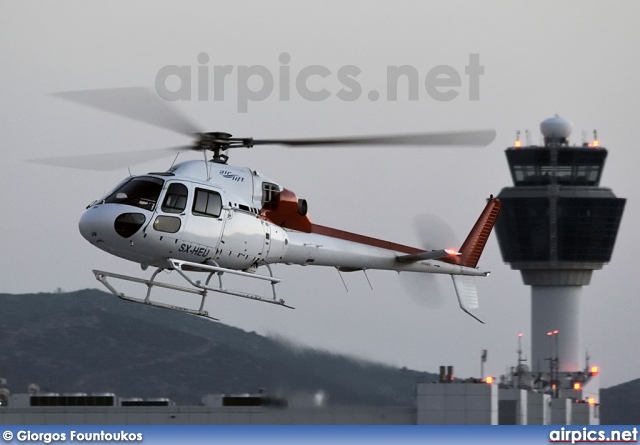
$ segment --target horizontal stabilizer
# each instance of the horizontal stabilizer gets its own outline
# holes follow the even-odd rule
[[[426,260],[435,259],[441,259],[447,257],[460,255],[460,253],[450,249],[442,249],[440,250],[435,250],[422,252],[415,254],[398,256],[396,260],[403,263],[408,263]]]
[[[475,309],[479,307],[477,289],[475,284],[474,277],[461,275],[451,275],[454,285],[460,307],[462,310],[480,322],[484,324],[479,318],[469,312],[470,309]]]

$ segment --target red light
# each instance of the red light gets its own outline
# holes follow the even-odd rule
[[[486,383],[488,384],[492,384],[494,380],[492,376],[488,376],[486,379]]]
[[[521,147],[521,142],[520,140],[516,140],[514,144],[515,147],[517,148]]]
[[[573,388],[574,390],[578,390],[582,389],[582,387],[581,383],[577,382],[575,384],[574,382]]]
[[[598,366],[593,366],[591,369],[591,373],[594,377],[595,376],[599,373],[599,369]]]
[[[552,336],[554,334],[552,332],[548,332],[547,334],[548,336]]]
[[[523,333],[519,333],[518,336],[521,337],[523,336]]]
[[[554,330],[553,333],[553,334],[557,334],[555,335],[559,334],[559,331],[558,330]]]
[[[458,252],[454,249],[445,249],[445,252],[450,255],[454,256],[458,254]]]

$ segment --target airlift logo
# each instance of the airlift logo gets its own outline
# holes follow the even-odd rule
[[[220,170],[219,172],[221,176],[222,176],[227,179],[230,179],[236,182],[244,182],[245,178],[239,175],[227,170]]]

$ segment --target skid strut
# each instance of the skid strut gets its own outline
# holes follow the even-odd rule
[[[111,293],[124,300],[187,313],[215,320],[204,308],[205,303],[208,292],[215,292],[233,296],[277,305],[293,309],[293,307],[286,305],[284,300],[277,298],[275,285],[282,280],[274,277],[268,264],[264,263],[260,264],[266,266],[269,272],[269,276],[224,268],[217,265],[195,263],[186,261],[169,259],[167,268],[158,268],[152,275],[150,279],[141,278],[97,270],[93,270],[96,279],[104,285]],[[254,279],[271,282],[272,294],[271,298],[249,293],[228,289],[223,286],[222,275],[226,273],[250,279]],[[155,301],[151,299],[152,287],[163,288],[201,296],[199,309],[193,309]],[[120,292],[109,282],[108,278],[147,285],[147,291],[144,299],[132,297]],[[191,287],[183,286],[156,281],[158,274],[164,270],[169,272],[176,271]],[[185,272],[197,272],[208,273],[204,284],[199,280],[194,280]],[[214,287],[210,283],[214,275],[218,275],[218,286]]]

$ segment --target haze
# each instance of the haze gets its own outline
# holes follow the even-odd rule
[[[313,222],[406,244],[421,244],[410,222],[416,214],[432,213],[448,221],[463,240],[489,196],[512,184],[503,150],[512,145],[517,131],[531,130],[533,143],[539,142],[539,122],[557,113],[574,122],[573,143],[579,144],[596,129],[609,154],[601,184],[628,199],[611,264],[594,273],[592,284],[583,291],[582,315],[585,341],[593,364],[601,365],[603,387],[640,377],[640,357],[631,346],[640,336],[637,272],[640,238],[635,234],[640,190],[636,172],[640,159],[636,142],[640,97],[638,2],[468,2],[366,1],[288,2],[228,1],[47,2],[0,1],[0,143],[3,157],[0,292],[25,293],[101,287],[91,272],[91,268],[141,275],[140,268],[91,247],[78,233],[77,222],[85,207],[129,174],[127,168],[105,173],[50,167],[23,162],[31,158],[161,148],[189,143],[183,137],[161,129],[63,101],[49,94],[62,91],[131,86],[154,87],[158,73],[168,65],[192,67],[192,100],[173,104],[205,129],[261,138],[334,136],[496,128],[498,137],[486,148],[309,149],[297,150],[269,147],[232,151],[231,164],[250,166],[307,199]],[[224,323],[265,334],[281,336],[301,344],[420,370],[435,371],[439,365],[455,365],[457,377],[479,376],[481,349],[490,350],[485,372],[497,376],[516,363],[517,333],[523,332],[527,352],[530,323],[530,290],[502,260],[494,233],[479,264],[492,276],[477,280],[481,307],[476,313],[487,324],[481,325],[459,310],[449,277],[439,279],[445,303],[440,309],[425,308],[405,294],[394,273],[369,271],[373,291],[362,274],[344,274],[348,293],[334,268],[275,267],[281,295],[296,311],[222,297],[212,298],[207,309]],[[238,97],[239,67],[261,65],[274,75],[274,91],[262,101],[248,101],[246,113],[240,111]],[[434,99],[424,84],[430,70],[444,64],[460,74],[459,94],[451,100]],[[419,75],[418,100],[410,100],[405,78],[399,82],[397,101],[387,100],[387,66],[413,66]],[[310,65],[323,65],[332,75],[309,78],[310,90],[328,89],[330,97],[317,101],[307,100],[295,90],[295,76]],[[337,94],[343,86],[336,75],[342,66],[357,66],[362,93],[357,100],[342,100]],[[215,65],[235,67],[226,80],[224,100],[213,101]],[[476,101],[465,69],[474,53],[485,70],[479,77]],[[130,167],[133,174],[167,169],[174,159],[150,157],[147,163]],[[209,67],[209,100],[198,100],[198,67]],[[289,101],[280,96],[279,72],[284,63],[291,71]],[[207,63],[198,62],[201,52],[209,56]],[[280,59],[283,52],[291,57],[287,64]],[[181,153],[180,160],[199,156]],[[166,85],[176,89],[175,77]]]

